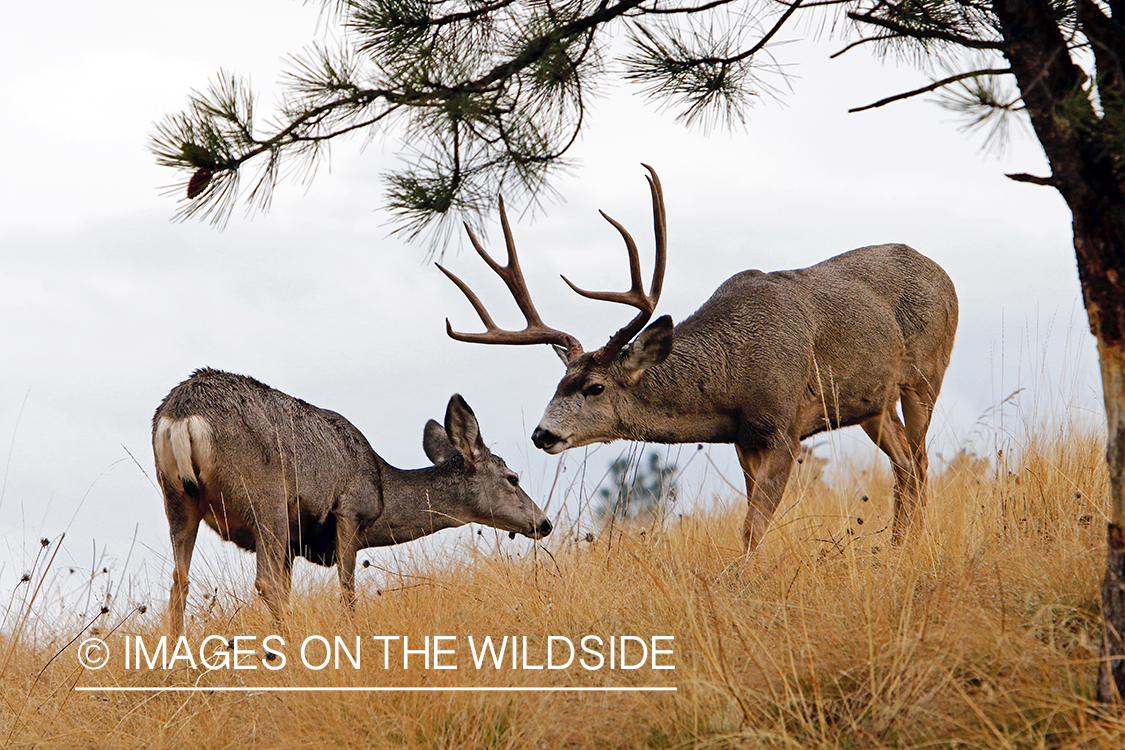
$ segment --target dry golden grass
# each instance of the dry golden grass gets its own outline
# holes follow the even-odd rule
[[[936,748],[1125,748],[1125,722],[1118,713],[1101,711],[1092,701],[1098,641],[1106,482],[1100,441],[1062,430],[1030,439],[1018,455],[999,457],[999,469],[959,461],[932,482],[925,532],[905,550],[888,547],[889,481],[873,470],[836,481],[837,490],[817,483],[793,486],[763,548],[748,560],[738,558],[741,501],[729,500],[714,511],[668,522],[664,531],[621,528],[592,542],[559,539],[533,556],[471,555],[414,569],[383,593],[365,590],[353,620],[341,615],[334,585],[308,587],[295,593],[284,670],[125,669],[119,657],[99,672],[81,669],[68,633],[32,642],[1,642],[0,725],[5,743],[18,747],[295,747],[496,748],[555,747]],[[548,635],[588,635],[675,635],[674,671],[474,669],[466,651],[466,636],[526,635],[540,653]],[[676,693],[76,692],[72,686],[676,686]],[[458,635],[458,670],[385,669],[370,635]],[[245,593],[193,611],[192,643],[210,634],[263,636],[274,631],[262,605]],[[296,644],[309,634],[365,638],[363,668],[308,670],[296,662]],[[98,626],[118,654],[127,636],[157,640],[161,621],[152,613]]]

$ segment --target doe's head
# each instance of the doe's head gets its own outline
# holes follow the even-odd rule
[[[480,523],[508,532],[513,538],[516,533],[538,540],[552,533],[552,525],[542,510],[520,486],[518,475],[507,466],[501,457],[492,454],[483,441],[475,414],[460,394],[453,394],[447,407],[444,426],[431,419],[424,428],[423,447],[428,458],[437,466],[452,462],[458,463],[457,480],[462,488],[458,520],[464,523]]]

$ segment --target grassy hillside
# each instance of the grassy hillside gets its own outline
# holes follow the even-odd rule
[[[791,487],[783,506],[797,503],[750,560],[738,557],[743,502],[732,495],[709,512],[669,520],[662,529],[620,526],[591,540],[557,537],[529,556],[473,555],[427,563],[364,591],[353,619],[340,613],[335,586],[319,584],[296,591],[282,649],[286,664],[262,661],[261,639],[277,630],[250,591],[221,594],[193,610],[188,642],[195,655],[206,636],[245,636],[240,664],[257,669],[192,669],[186,654],[166,668],[124,664],[124,650],[140,636],[150,657],[163,630],[156,612],[103,622],[80,636],[28,626],[19,642],[0,642],[0,726],[4,743],[19,747],[254,747],[551,748],[559,747],[994,748],[1125,747],[1125,720],[1092,704],[1097,652],[1106,490],[1102,447],[1097,439],[1063,430],[1028,439],[1019,455],[993,456],[989,465],[958,460],[933,481],[925,529],[918,542],[904,549],[889,548],[890,487],[887,478],[869,472]],[[79,692],[74,686],[337,687],[675,687],[677,692]],[[626,663],[639,663],[639,639],[673,651],[636,669],[608,669],[608,645],[600,669],[586,669],[576,660],[555,670],[522,668],[545,664],[548,636],[564,636],[578,648],[585,635],[628,636]],[[300,644],[311,635],[362,647],[361,665],[311,669],[300,660]],[[475,667],[472,646],[506,634],[529,646],[514,670],[507,650],[501,667]],[[402,669],[401,636],[418,649],[426,636],[448,636],[436,661],[457,669],[425,668],[420,652]],[[78,665],[78,645],[97,630],[112,652],[107,667],[93,672]],[[305,655],[314,666],[328,653],[314,638]],[[564,641],[555,639],[555,663],[565,661]]]

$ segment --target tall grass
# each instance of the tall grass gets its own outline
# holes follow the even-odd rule
[[[643,529],[620,523],[591,538],[552,538],[549,545],[517,555],[473,550],[385,575],[362,591],[354,617],[341,612],[333,583],[298,584],[284,636],[289,663],[281,670],[257,670],[125,669],[119,657],[97,672],[77,665],[77,643],[95,631],[119,655],[128,635],[154,644],[164,627],[157,611],[100,618],[77,639],[76,630],[0,641],[7,660],[0,678],[0,740],[16,747],[279,747],[524,748],[528,747],[999,748],[1125,747],[1125,720],[1092,702],[1100,630],[1099,597],[1107,491],[1102,442],[1078,429],[1041,429],[1008,454],[952,463],[933,478],[924,530],[914,543],[898,550],[889,546],[890,481],[879,469],[837,474],[831,484],[795,481],[763,546],[747,560],[739,556],[743,499],[716,500],[713,509]],[[579,640],[585,635],[674,635],[674,670],[474,669],[466,645],[467,636],[527,636],[537,663],[549,635]],[[675,686],[675,693],[540,693],[76,692],[74,686],[181,686],[364,687]],[[194,645],[210,634],[264,636],[278,630],[250,590],[196,600],[188,637]],[[458,635],[456,670],[386,669],[372,636]],[[362,668],[310,670],[296,662],[297,645],[310,634],[364,639]]]

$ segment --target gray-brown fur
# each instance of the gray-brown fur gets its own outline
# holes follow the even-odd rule
[[[153,417],[153,442],[159,482],[163,490],[175,561],[170,603],[171,630],[182,633],[191,557],[200,520],[206,522],[223,538],[257,554],[256,587],[280,620],[288,597],[292,559],[299,555],[321,565],[337,565],[346,604],[354,603],[354,569],[357,550],[401,543],[453,526],[476,522],[537,539],[550,533],[551,525],[539,507],[518,487],[518,477],[485,447],[473,412],[458,394],[449,400],[444,427],[431,419],[424,431],[424,449],[434,466],[405,471],[388,465],[372,449],[362,434],[341,415],[289,396],[251,378],[203,368],[168,393]]]
[[[761,540],[784,489],[801,440],[825,430],[859,424],[891,459],[895,472],[895,519],[891,539],[899,543],[924,504],[927,467],[925,436],[952,347],[957,320],[957,301],[952,283],[939,266],[905,245],[882,245],[853,250],[806,269],[768,273],[745,271],[726,281],[698,311],[673,328],[666,315],[648,327],[607,366],[597,362],[597,351],[572,360],[533,437],[536,445],[552,453],[593,442],[626,439],[665,443],[735,443],[746,478],[749,507],[743,535],[747,551]],[[895,411],[901,400],[903,419]]]
[[[625,345],[616,334],[604,348],[588,353],[529,315],[529,327],[541,331],[540,340],[566,350],[567,370],[531,439],[549,454],[588,444],[623,439],[663,443],[734,443],[745,475],[748,505],[742,540],[748,552],[758,545],[780,500],[802,439],[826,430],[859,424],[891,459],[895,476],[895,510],[892,541],[899,544],[910,526],[921,520],[928,466],[925,437],[953,344],[959,310],[953,284],[939,265],[905,245],[879,245],[852,250],[808,268],[768,273],[750,269],[729,278],[696,312],[676,326],[664,315],[636,335],[652,313],[661,285],[658,271],[664,267],[664,210],[659,181],[650,167],[658,268],[649,294],[643,293],[633,240],[623,231],[630,254],[632,289],[626,293],[583,293],[591,297],[626,302],[642,311],[627,328],[631,342]],[[487,334],[449,333],[460,340],[520,344],[486,320]],[[509,266],[516,268],[514,245],[509,241]],[[475,296],[469,297],[485,321],[486,315]],[[508,286],[526,296],[523,283]],[[529,299],[519,306],[534,311]]]

